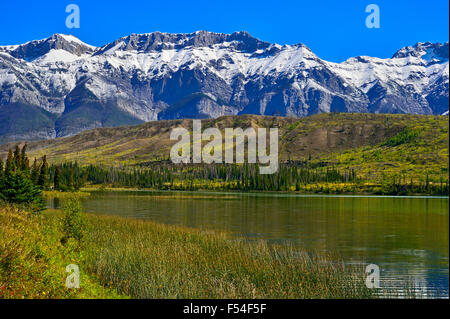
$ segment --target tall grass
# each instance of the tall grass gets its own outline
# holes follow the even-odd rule
[[[77,250],[73,242],[69,241],[64,246],[60,241],[63,235],[60,216],[37,215],[29,213],[12,206],[4,206],[0,205],[0,299],[15,298],[45,299],[50,298],[122,298],[112,289],[107,289],[99,284],[97,280],[85,271],[85,265],[83,261],[83,252]],[[81,275],[82,289],[68,289],[65,285],[67,274],[65,270],[66,266],[72,263],[78,264],[82,270]]]
[[[348,269],[341,263],[332,263],[322,256],[299,252],[290,247],[275,247],[263,242],[252,243],[230,238],[226,234],[212,233],[175,226],[160,225],[152,222],[109,217],[88,216],[89,234],[86,239],[87,244],[87,263],[90,271],[98,277],[104,285],[115,287],[119,292],[135,298],[368,298],[373,297],[372,291],[365,287],[363,277],[350,275],[355,269]]]

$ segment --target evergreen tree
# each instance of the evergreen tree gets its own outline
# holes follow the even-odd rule
[[[0,179],[2,179],[4,174],[3,160],[0,158]]]
[[[26,144],[22,147],[21,152],[21,165],[20,167],[23,172],[29,173],[29,161],[26,154],[27,146],[27,144]]]
[[[29,178],[30,174],[30,170],[29,159],[27,158],[26,157],[24,161],[23,159],[22,168],[22,170]]]
[[[37,185],[42,189],[46,189],[48,185],[48,166],[46,158],[46,155],[44,155],[42,161]]]
[[[14,167],[14,163],[13,154],[11,149],[9,149],[8,155],[5,168],[5,175],[11,174],[15,169]]]
[[[60,188],[60,169],[58,165],[55,170],[54,179],[54,188],[55,190],[59,190]]]
[[[36,158],[35,157],[34,162],[31,171],[31,180],[36,186],[38,183],[38,181],[40,172],[40,168],[37,162]]]
[[[73,190],[74,186],[74,173],[73,169],[70,169],[70,170],[68,174],[67,186],[69,190]]]
[[[21,156],[21,151],[19,145],[16,145],[15,148],[13,162],[14,160],[14,171],[15,171],[21,168],[22,164],[21,166],[22,161]]]
[[[20,172],[13,172],[9,174],[8,178],[0,179],[0,199],[4,200],[10,203],[21,205],[23,205],[30,209],[34,211],[40,211],[44,209],[45,205],[40,189],[35,185],[27,177],[24,173],[19,171]]]
[[[13,204],[23,206],[33,211],[39,211],[45,209],[45,203],[41,191],[37,185],[30,179],[29,164],[26,154],[26,144],[21,150],[17,144],[14,153],[10,149],[8,153],[8,157],[6,161],[5,170],[3,170],[3,161],[0,159],[0,199]],[[34,166],[37,166],[36,161]],[[39,170],[38,174],[37,180],[39,176]]]

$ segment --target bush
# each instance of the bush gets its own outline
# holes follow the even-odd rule
[[[65,235],[62,240],[63,244],[70,238],[76,239],[79,243],[82,241],[85,231],[86,226],[82,214],[82,209],[80,201],[76,198],[68,198],[65,203],[63,207],[64,214],[63,225],[63,232]]]
[[[16,172],[7,173],[4,178],[0,178],[0,199],[12,204],[22,206],[36,212],[37,211],[45,210],[45,203],[41,191],[38,186],[34,185],[31,180],[27,177],[25,173],[20,171]]]

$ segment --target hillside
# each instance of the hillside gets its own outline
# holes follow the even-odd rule
[[[449,128],[448,117],[443,116],[362,114],[329,113],[299,119],[250,115],[228,116],[202,121],[202,129],[209,127],[217,127],[222,130],[228,127],[279,127],[279,158],[281,162],[309,160],[324,165],[345,168],[355,168],[358,174],[370,180],[379,180],[383,174],[402,174],[405,178],[424,179],[426,174],[436,181],[442,178],[448,179],[449,152]],[[46,154],[50,163],[58,163],[76,161],[83,165],[90,164],[112,166],[144,166],[152,162],[167,162],[171,146],[176,142],[169,139],[171,130],[176,127],[192,128],[192,120],[155,121],[136,126],[112,128],[100,128],[86,131],[74,136],[28,143],[29,156],[39,158]],[[0,155],[4,160],[8,149],[13,147],[14,143],[0,145]]]

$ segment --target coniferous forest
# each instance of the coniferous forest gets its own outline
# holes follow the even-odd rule
[[[83,187],[99,185],[103,187],[166,190],[189,190],[270,191],[322,193],[368,193],[397,195],[416,194],[449,195],[448,181],[432,182],[427,178],[423,181],[412,181],[403,176],[386,177],[380,184],[371,184],[361,178],[354,169],[339,169],[318,163],[311,163],[307,160],[299,162],[290,162],[281,164],[276,174],[259,174],[258,164],[229,165],[225,164],[174,164],[162,162],[132,167],[110,167],[94,165],[82,166],[75,162],[48,165],[45,154],[41,159],[34,159],[32,165],[26,153],[27,144],[22,147],[16,146],[14,151],[10,149],[5,163],[0,159],[0,199],[9,202],[31,206],[36,210],[43,209],[42,190],[76,191]]]
[[[437,183],[431,183],[427,178],[423,181],[413,181],[402,176],[387,177],[379,184],[369,184],[358,176],[354,169],[337,169],[332,167],[313,164],[305,162],[287,163],[280,165],[278,173],[265,175],[259,173],[258,164],[231,165],[217,164],[180,164],[176,165],[164,163],[154,164],[143,167],[106,167],[93,165],[81,166],[74,162],[70,162],[59,165],[50,165],[49,170],[49,179],[55,182],[55,189],[64,191],[77,190],[88,185],[101,185],[115,188],[119,187],[164,190],[219,190],[242,191],[273,191],[296,192],[331,193],[351,193],[370,192],[378,194],[386,194],[397,195],[418,193],[423,194],[446,195],[449,191],[448,182],[443,180]]]

